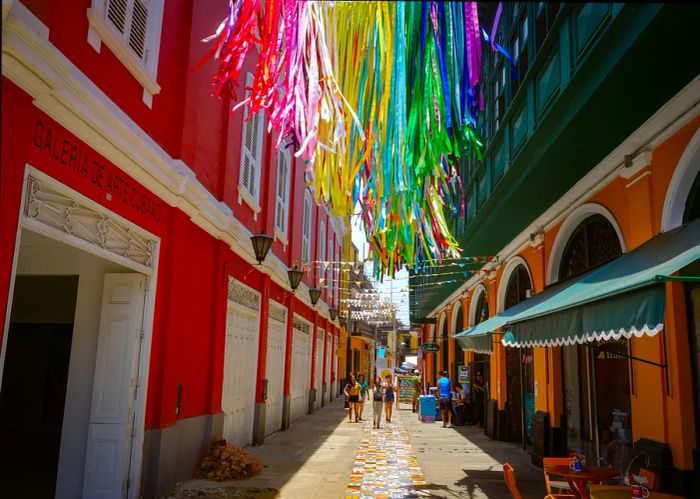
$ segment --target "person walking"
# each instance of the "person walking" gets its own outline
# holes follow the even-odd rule
[[[387,374],[385,377],[386,380],[384,384],[384,408],[387,422],[391,422],[391,420],[395,398],[396,387],[392,383],[392,378],[391,374]]]
[[[412,380],[413,395],[412,400],[412,412],[415,413],[418,411],[419,401],[419,397],[421,393],[421,383],[420,372],[417,370],[415,370]]]
[[[438,381],[438,385],[439,405],[443,424],[443,428],[446,427],[453,428],[451,421],[452,417],[451,388],[451,382],[446,371],[442,371],[440,379]]]
[[[349,382],[345,387],[344,392],[348,400],[349,410],[348,417],[349,415],[349,422],[352,423],[353,415],[353,411],[355,415],[355,422],[358,422],[357,406],[359,398],[360,386],[356,379],[354,375],[352,375]]]
[[[364,374],[358,374],[358,382],[360,386],[360,391],[357,406],[358,421],[363,421],[362,417],[364,408],[365,399],[368,399],[368,383],[365,379]]]
[[[384,394],[385,392],[380,376],[375,376],[373,383],[372,389],[373,395],[372,394],[373,402],[373,428],[379,428],[380,424],[382,409],[384,402]]]

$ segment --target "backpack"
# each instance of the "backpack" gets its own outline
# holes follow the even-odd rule
[[[373,400],[376,401],[383,401],[383,396],[382,389],[377,387],[375,387],[373,391]]]

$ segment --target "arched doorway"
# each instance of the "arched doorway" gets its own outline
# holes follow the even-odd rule
[[[483,426],[487,419],[487,407],[485,403],[488,399],[489,395],[490,379],[490,355],[483,353],[475,353],[472,369],[472,374],[474,379],[474,383],[482,383],[483,391],[474,390],[472,393],[472,405],[473,413],[471,419],[474,424]],[[482,288],[477,294],[472,321],[472,325],[476,325],[488,319],[490,315],[489,308],[489,304],[486,291]]]
[[[507,422],[507,440],[527,443],[531,442],[532,434],[532,421],[534,414],[534,369],[532,348],[506,348],[506,384],[507,398],[506,402]],[[504,309],[509,309],[528,298],[532,288],[532,284],[528,270],[523,263],[519,263],[510,273],[505,290],[504,301]]]
[[[449,352],[448,348],[449,342],[449,331],[448,322],[446,318],[442,322],[441,336],[440,349],[442,362],[439,371],[448,371],[449,374]],[[438,373],[437,379],[439,379],[439,372]]]
[[[566,448],[590,456],[596,456],[597,448],[604,449],[613,439],[627,440],[619,437],[632,436],[627,429],[619,426],[630,420],[631,405],[629,379],[629,363],[625,355],[629,352],[628,340],[606,342],[606,353],[598,352],[581,345],[562,346],[562,359],[564,413],[561,425],[566,428]],[[623,244],[610,220],[601,214],[595,213],[582,220],[572,232],[564,248],[557,275],[558,280],[574,278],[623,254]],[[599,447],[595,444],[598,433]],[[593,387],[593,378],[598,380]]]

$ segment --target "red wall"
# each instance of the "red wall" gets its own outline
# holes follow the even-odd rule
[[[2,167],[0,171],[0,284],[0,315],[4,323],[13,256],[24,168],[26,162],[161,238],[146,421],[146,428],[165,427],[181,418],[220,411],[225,331],[226,289],[229,274],[260,290],[261,274],[241,260],[230,248],[193,224],[185,213],[166,204],[31,104],[33,99],[3,76],[2,81]],[[265,132],[260,201],[262,211],[255,221],[251,208],[237,201],[243,110],[230,114],[232,102],[211,97],[211,79],[218,63],[210,61],[198,72],[190,71],[211,46],[199,41],[215,31],[225,14],[228,1],[165,0],[157,79],[162,91],[153,97],[152,109],[142,102],[143,89],[103,42],[99,54],[87,42],[88,23],[86,13],[92,1],[20,0],[49,28],[49,41],[169,155],[184,162],[214,197],[225,202],[250,232],[273,234],[277,168],[273,137]],[[301,235],[304,195],[304,160],[293,160],[287,247],[276,241],[271,251],[289,267],[301,257]],[[317,229],[322,216],[329,239],[333,234],[323,208],[314,207],[311,249],[312,260],[318,256]],[[272,282],[269,293],[272,299],[286,304],[290,298],[287,292]],[[316,312],[296,299],[294,311],[313,322]],[[183,384],[182,413],[175,415],[177,384]],[[307,286],[319,286],[314,271],[304,277]],[[243,67],[242,78],[253,69],[254,56]],[[147,199],[150,210],[139,209],[138,199]],[[73,145],[77,161],[70,160]]]

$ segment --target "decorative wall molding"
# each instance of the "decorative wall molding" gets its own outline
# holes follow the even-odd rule
[[[261,301],[261,297],[260,293],[236,280],[231,276],[229,276],[228,295],[228,300],[257,313],[260,309]]]
[[[281,324],[286,325],[287,319],[287,308],[280,304],[270,299],[269,302],[269,318]]]
[[[57,232],[64,234],[59,239],[67,239],[79,248],[94,246],[115,256],[117,261],[124,259],[136,264],[136,268],[150,275],[154,269],[154,253],[157,242],[154,237],[150,237],[140,230],[95,203],[88,202],[78,194],[66,188],[57,187],[60,183],[39,172],[34,172],[27,177],[27,192],[23,209],[24,223],[27,227],[53,235]]]
[[[311,334],[313,328],[312,324],[298,316],[299,315],[294,314],[293,319],[293,328],[297,330],[307,334]]]

